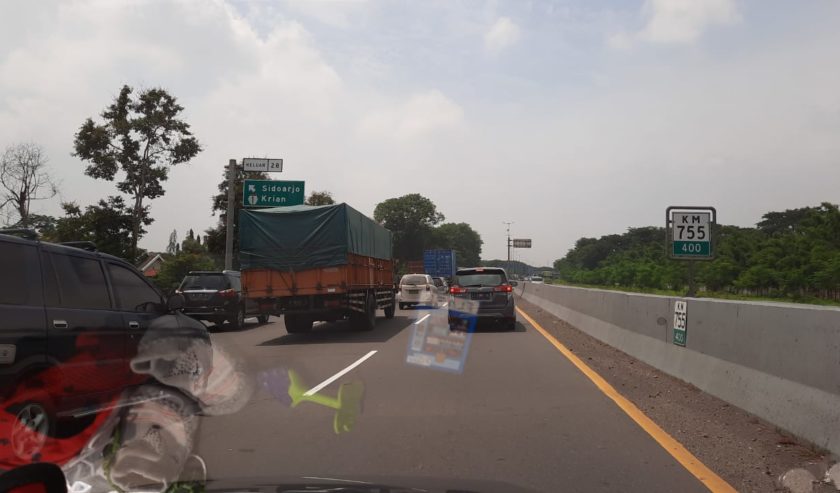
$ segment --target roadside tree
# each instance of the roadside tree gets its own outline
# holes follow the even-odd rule
[[[74,137],[74,155],[89,163],[85,171],[87,175],[97,179],[114,180],[118,173],[122,172],[121,181],[116,184],[119,191],[128,195],[133,199],[129,209],[132,222],[129,245],[130,259],[139,256],[137,247],[145,221],[150,221],[148,214],[148,202],[165,194],[163,182],[167,180],[170,167],[182,163],[189,163],[202,149],[198,141],[191,133],[189,125],[179,117],[184,108],[165,89],[155,88],[144,90],[133,96],[133,89],[125,84],[115,99],[101,114],[103,123],[96,123],[90,117],[84,122]]]
[[[414,260],[422,258],[423,251],[430,243],[433,227],[444,220],[444,216],[436,208],[433,202],[419,194],[409,194],[401,197],[388,199],[378,204],[374,211],[374,219],[392,232],[394,236],[394,254],[397,259],[404,260]]]
[[[57,193],[57,189],[46,168],[47,160],[42,147],[33,143],[20,143],[7,147],[0,158],[0,210],[9,207],[8,223],[21,227],[30,227],[30,210],[32,201],[53,198]]]
[[[333,198],[331,193],[327,191],[313,191],[306,200],[304,204],[313,206],[330,205],[335,204],[335,200]]]

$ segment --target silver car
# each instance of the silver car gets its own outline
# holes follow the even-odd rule
[[[399,308],[404,309],[411,306],[422,306],[437,307],[439,304],[439,290],[431,276],[424,274],[406,274],[401,278],[399,286],[398,297]]]

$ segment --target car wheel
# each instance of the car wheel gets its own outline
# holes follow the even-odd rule
[[[32,460],[39,455],[54,425],[54,417],[50,406],[41,400],[32,400],[19,405],[15,414],[15,420],[11,428],[10,441],[13,452],[19,459]]]
[[[229,321],[233,329],[240,329],[244,327],[244,322],[245,316],[244,307],[239,306],[233,317],[230,318]]]
[[[516,329],[516,319],[514,318],[510,319],[505,322],[505,328],[510,331],[515,331]]]
[[[257,319],[260,324],[264,324],[268,323],[269,319],[269,315],[258,315]]]

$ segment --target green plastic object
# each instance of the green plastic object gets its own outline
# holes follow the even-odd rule
[[[388,260],[392,258],[392,235],[390,231],[345,203],[325,206],[308,206],[304,205],[240,211],[239,224],[241,269],[270,269],[288,271],[348,264],[348,253]]]
[[[362,398],[364,393],[364,385],[360,382],[350,382],[342,384],[339,389],[337,397],[332,397],[317,393],[309,396],[305,395],[307,388],[303,383],[299,375],[293,370],[289,370],[289,395],[292,400],[291,407],[295,407],[303,402],[310,402],[328,407],[336,410],[333,422],[334,432],[338,434],[351,431],[355,425],[357,416],[361,413]]]

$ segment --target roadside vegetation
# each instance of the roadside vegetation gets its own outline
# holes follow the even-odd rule
[[[766,213],[755,227],[717,226],[715,230],[715,260],[695,263],[695,276],[700,296],[744,300],[765,300],[840,305],[840,211],[835,204],[823,203],[818,206]],[[688,283],[688,262],[668,259],[665,242],[666,233],[663,227],[630,228],[626,233],[579,239],[571,250],[554,264],[558,283],[639,292],[684,296]]]

